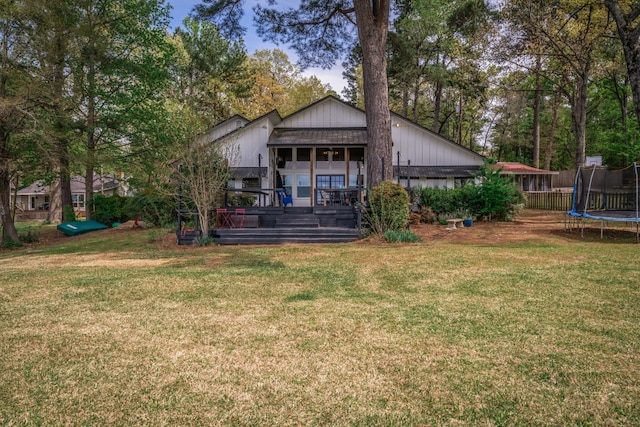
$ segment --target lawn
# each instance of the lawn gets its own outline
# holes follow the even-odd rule
[[[501,243],[460,243],[444,239],[411,244],[288,245],[269,247],[174,247],[154,231],[109,231],[58,240],[51,244],[0,252],[0,423],[4,425],[330,425],[379,426],[398,425],[640,425],[640,246],[634,243],[576,239],[563,236]]]

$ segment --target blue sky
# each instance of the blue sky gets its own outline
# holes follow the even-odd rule
[[[293,51],[282,45],[278,46],[269,42],[263,42],[255,33],[252,23],[252,17],[251,6],[255,2],[250,0],[245,2],[245,8],[247,12],[244,19],[247,30],[244,40],[249,53],[262,49],[271,49],[278,48],[286,52],[292,62],[297,61],[297,57]],[[342,69],[338,64],[330,70],[326,70],[319,68],[309,68],[303,73],[308,76],[315,75],[324,83],[329,83],[333,89],[340,94],[345,84],[342,78]],[[182,20],[190,13],[194,6],[200,3],[200,0],[169,0],[167,1],[172,7],[172,19],[171,24],[172,28],[181,25]]]

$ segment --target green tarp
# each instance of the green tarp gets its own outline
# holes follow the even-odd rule
[[[78,235],[84,233],[108,228],[108,226],[93,220],[86,221],[76,221],[63,223],[57,226],[57,229],[67,235],[72,236]]]

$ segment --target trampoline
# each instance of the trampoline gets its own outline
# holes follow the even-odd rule
[[[576,222],[580,220],[581,236],[584,236],[584,227],[587,220],[601,221],[601,239],[602,239],[607,222],[622,222],[629,223],[631,227],[635,226],[636,242],[640,241],[640,229],[639,164],[635,163],[627,168],[617,170],[610,170],[606,167],[592,166],[579,168],[576,174],[574,185],[571,208],[566,214],[565,227],[571,230]]]

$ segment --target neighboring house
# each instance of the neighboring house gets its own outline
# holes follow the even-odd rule
[[[552,181],[552,177],[559,174],[559,172],[539,169],[516,162],[498,162],[495,166],[502,169],[501,175],[512,176],[517,188],[522,191],[530,192],[535,191],[553,191]]]
[[[16,205],[19,211],[25,212],[32,211],[48,211],[51,198],[50,191],[50,186],[45,184],[41,181],[37,181],[29,186],[17,191]],[[123,194],[124,190],[121,182],[113,176],[107,175],[96,175],[93,182],[93,190],[94,194],[102,194],[106,195]],[[86,207],[85,200],[85,179],[81,176],[75,176],[71,178],[71,187],[73,207],[76,212],[84,212]]]
[[[284,188],[293,199],[293,206],[319,206],[328,189],[356,188],[359,183],[366,187],[367,180],[366,171],[367,145],[365,112],[341,101],[333,96],[328,96],[284,118],[275,110],[252,121],[236,116],[212,128],[200,137],[201,142],[217,141],[238,146],[239,159],[233,166],[231,187],[237,189],[260,189],[265,191]],[[396,114],[392,114],[393,163],[385,166],[393,169],[394,179],[406,186],[435,186],[451,188],[461,185],[478,173],[484,157]]]

